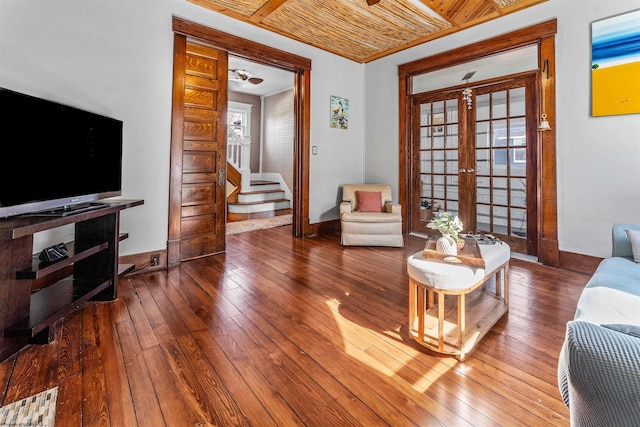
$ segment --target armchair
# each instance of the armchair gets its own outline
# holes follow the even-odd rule
[[[345,246],[381,246],[402,247],[404,243],[402,231],[401,205],[392,203],[391,185],[385,184],[344,184],[343,189],[343,200],[340,205],[341,237],[341,244]]]

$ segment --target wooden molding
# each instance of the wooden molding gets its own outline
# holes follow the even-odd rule
[[[412,126],[411,107],[415,97],[412,93],[412,77],[427,72],[467,62],[526,45],[539,44],[539,68],[536,72],[539,95],[544,89],[546,109],[552,131],[538,132],[539,160],[537,167],[539,200],[537,200],[538,241],[537,256],[544,265],[559,266],[560,260],[557,236],[557,189],[555,119],[555,35],[557,31],[557,20],[553,19],[545,22],[425,58],[398,66],[399,82],[398,90],[399,102],[399,133],[400,147],[399,194],[400,204],[404,207],[403,230],[406,234],[410,229],[410,220],[413,207],[409,202],[413,200],[410,182],[412,174]],[[540,84],[541,67],[547,60],[549,77],[545,69],[545,84]],[[541,110],[540,102],[536,101],[537,109]]]
[[[167,259],[167,250],[156,250],[158,251],[153,251],[129,255],[119,257],[119,264],[131,264],[135,265],[134,270],[129,275],[157,270],[166,269],[168,264]],[[158,254],[159,261],[156,266],[151,266],[151,257]]]
[[[305,225],[309,220],[309,200],[310,126],[311,60],[306,58],[201,25],[173,16],[173,30],[177,37],[194,37],[200,39],[207,44],[231,54],[262,64],[272,66],[295,73],[294,94],[294,105],[296,117],[294,148],[294,179],[293,233],[294,237],[305,237]],[[172,234],[168,242],[169,256],[169,265],[172,265],[175,249],[171,249]]]
[[[173,31],[178,34],[202,39],[219,49],[250,60],[294,72],[301,69],[307,70],[311,70],[311,60],[306,58],[302,57],[265,45],[195,23],[173,16]]]
[[[167,259],[167,251],[161,250],[123,256],[119,257],[119,264],[135,264],[135,269],[129,275],[164,269],[168,268]],[[603,258],[570,252],[562,251],[558,251],[558,267],[565,270],[592,275]],[[305,237],[309,237],[332,234],[340,232],[340,221],[338,219],[311,224],[307,224],[305,228]],[[150,266],[151,255],[159,255],[159,264],[156,266]]]
[[[317,223],[311,224],[307,223],[305,227],[305,237],[310,237],[327,234],[332,234],[338,232],[340,232],[341,228],[340,219],[325,221]]]
[[[448,67],[484,57],[490,55],[523,46],[546,37],[553,37],[557,32],[557,19],[553,19],[539,24],[521,29],[468,45],[422,59],[403,64],[398,67],[399,75],[415,75],[442,68]]]
[[[569,252],[561,251],[559,253],[559,267],[566,270],[587,274],[592,275],[595,271],[603,258]]]

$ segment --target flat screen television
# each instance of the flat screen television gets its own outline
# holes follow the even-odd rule
[[[0,218],[18,215],[38,213],[42,214],[63,212],[86,206],[98,205],[97,200],[122,195],[122,139],[123,121],[0,87],[0,169]]]

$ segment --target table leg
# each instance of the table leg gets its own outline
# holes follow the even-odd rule
[[[417,302],[416,300],[417,286],[413,279],[409,277],[409,326],[410,330],[413,330],[415,322],[416,316],[416,306]]]
[[[502,287],[501,289],[502,283],[502,268],[499,268],[496,273],[495,278],[495,290],[496,296],[500,297],[502,292]]]
[[[433,308],[434,304],[434,294],[433,290],[429,289],[428,292],[428,303],[427,307],[430,309]]]
[[[424,326],[425,318],[425,297],[426,299],[425,291],[425,287],[419,284],[417,287],[418,309],[418,337],[421,342],[425,341],[424,340],[424,336],[425,324]]]
[[[439,351],[444,351],[444,293],[440,292],[438,295],[438,347]]]
[[[458,297],[458,347],[461,352],[463,347],[462,343],[466,328],[466,301],[465,294],[459,294]]]
[[[506,262],[504,266],[504,300],[506,307],[508,307],[509,301],[509,262]]]

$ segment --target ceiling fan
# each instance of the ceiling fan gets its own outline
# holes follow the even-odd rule
[[[246,81],[255,85],[262,83],[264,79],[258,77],[254,77],[253,73],[243,69],[230,69],[229,74],[231,79]]]

